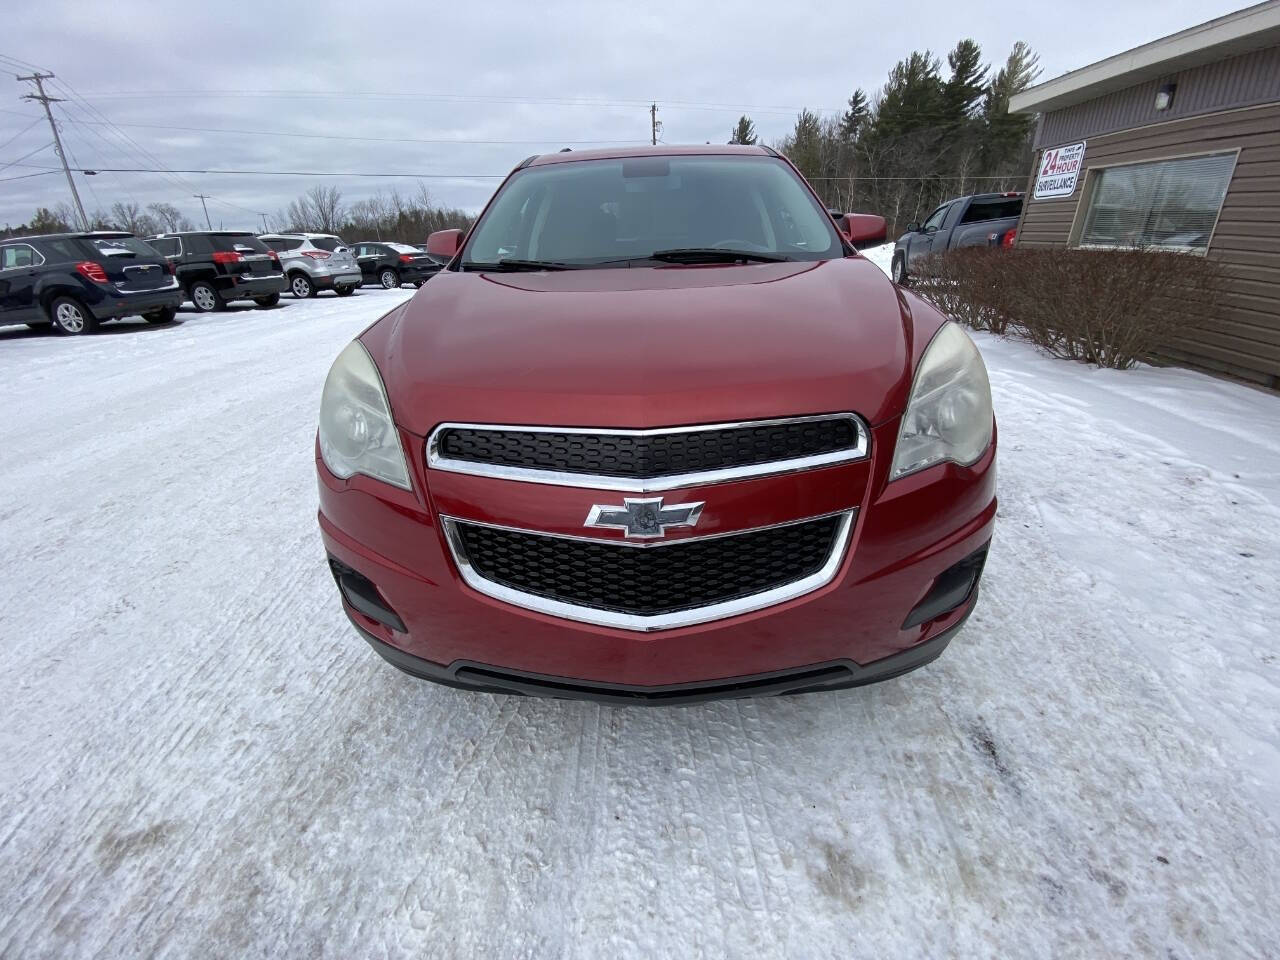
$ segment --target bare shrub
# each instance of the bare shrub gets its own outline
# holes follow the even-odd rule
[[[968,326],[1004,335],[1009,325],[1009,313],[1005,306],[1006,288],[1011,281],[1006,251],[978,247],[956,249],[943,256],[937,255],[927,258],[915,271],[913,287],[919,294],[932,302],[947,315]]]
[[[954,251],[926,265],[916,285],[920,293],[963,324],[1000,333],[1008,328],[1058,357],[1122,370],[1176,343],[1195,325],[1211,315],[1223,292],[1223,278],[1219,265],[1200,256],[1152,250],[1017,249],[1009,251],[975,249]]]

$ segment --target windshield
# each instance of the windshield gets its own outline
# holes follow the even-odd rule
[[[462,263],[463,267],[519,259],[581,266],[649,259],[656,252],[709,248],[767,254],[769,259],[815,260],[843,256],[842,246],[829,217],[786,163],[771,157],[693,155],[577,161],[529,167],[510,178],[476,227]]]
[[[135,257],[139,256],[153,258],[157,256],[156,250],[136,237],[132,236],[120,236],[116,237],[100,237],[90,238],[90,242],[97,252],[104,256],[111,257]]]

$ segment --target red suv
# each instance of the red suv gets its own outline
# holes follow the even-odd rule
[[[424,290],[374,323],[339,355],[325,382],[316,450],[322,536],[347,616],[379,654],[410,674],[462,688],[648,704],[832,689],[894,677],[937,658],[973,609],[995,518],[995,428],[986,369],[963,330],[860,257],[793,166],[768,147],[706,147],[570,152],[528,159],[507,177],[465,240],[457,230],[432,235],[430,248],[452,260]]]

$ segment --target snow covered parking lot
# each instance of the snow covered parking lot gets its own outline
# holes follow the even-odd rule
[[[312,440],[321,384],[332,357],[365,325],[414,291],[365,291],[196,318],[177,328],[110,325],[98,336],[63,339],[0,328],[0,641],[0,956],[553,957],[1275,956],[1280,934],[1280,650],[1280,399],[1181,370],[1096,371],[1043,358],[1021,343],[976,336],[990,369],[1001,436],[1000,520],[977,613],[939,662],[898,680],[840,693],[657,710],[468,694],[407,679],[375,657],[344,620],[316,532]]]

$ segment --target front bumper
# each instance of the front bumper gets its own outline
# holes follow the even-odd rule
[[[781,504],[803,516],[828,512],[849,489],[862,490],[855,526],[836,576],[824,586],[784,603],[721,620],[644,633],[560,619],[482,595],[464,583],[444,541],[438,514],[455,515],[466,501],[511,507],[512,481],[438,476],[410,453],[415,493],[357,476],[345,481],[331,475],[317,455],[322,539],[330,557],[370,581],[404,628],[391,627],[342,601],[348,617],[381,653],[411,673],[454,685],[561,696],[582,696],[675,702],[688,691],[690,698],[831,688],[881,680],[934,658],[975,606],[977,580],[962,602],[915,623],[912,619],[952,570],[980,554],[991,539],[996,514],[994,444],[972,468],[942,464],[890,484],[885,482],[897,421],[875,428],[871,461],[700,489],[699,495],[715,496],[734,506]],[[553,526],[561,515],[581,525],[580,500],[612,496],[607,492],[543,487],[531,509]],[[423,450],[423,439],[401,432],[405,451]],[[490,517],[519,526],[518,517]]]
[[[959,621],[937,635],[906,650],[865,665],[847,659],[758,675],[727,678],[722,680],[669,685],[643,686],[599,683],[499,669],[483,664],[459,660],[445,667],[412,655],[377,638],[351,616],[351,623],[372,648],[389,663],[412,676],[464,690],[515,695],[587,700],[618,705],[679,706],[721,699],[788,695],[845,689],[885,681],[918,669],[938,658],[962,627],[976,603],[977,586],[971,603],[967,604]]]
[[[97,320],[106,320],[149,313],[160,309],[180,307],[184,299],[184,293],[176,283],[172,286],[152,291],[131,292],[113,291],[108,293],[98,302],[87,305]]]

